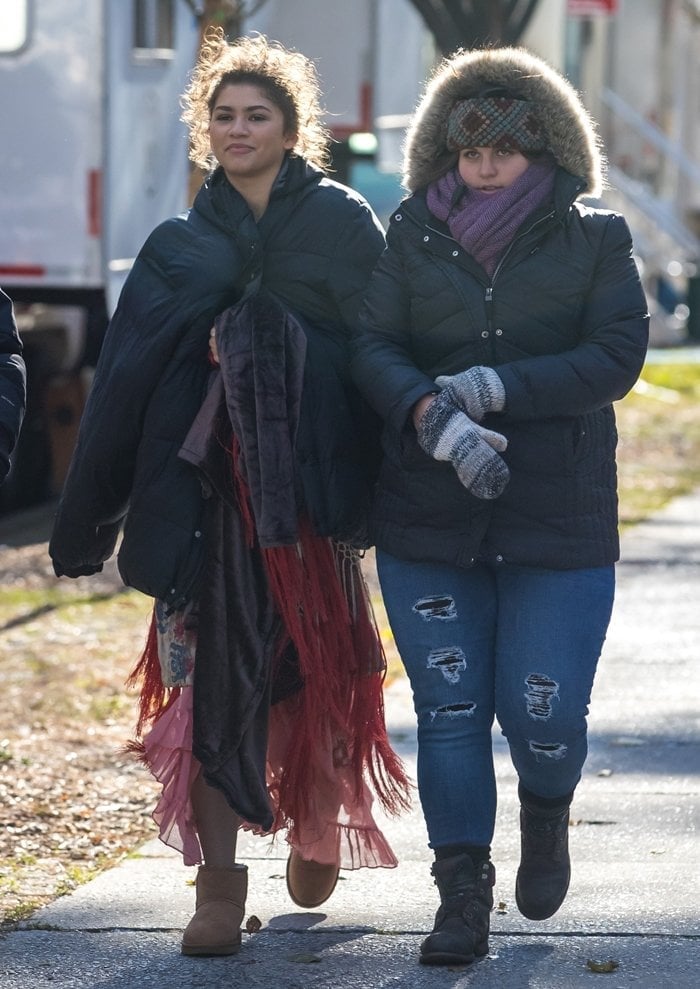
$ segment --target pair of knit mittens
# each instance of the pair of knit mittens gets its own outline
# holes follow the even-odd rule
[[[442,389],[428,407],[418,425],[417,436],[420,447],[434,459],[451,463],[463,485],[476,497],[488,500],[497,498],[504,491],[510,476],[509,469],[500,455],[507,447],[507,439],[499,433],[485,428],[478,424],[488,413],[501,411],[505,404],[505,390],[499,375],[491,368],[477,366],[456,375],[437,377],[436,384]]]

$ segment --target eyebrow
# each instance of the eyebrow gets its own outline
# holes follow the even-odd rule
[[[244,112],[250,112],[258,110],[262,110],[269,111],[270,107],[263,105],[251,105],[243,108]],[[223,110],[230,111],[234,109],[234,108],[228,105],[218,104],[214,107],[214,113],[218,110]]]

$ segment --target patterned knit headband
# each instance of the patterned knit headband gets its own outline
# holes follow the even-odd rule
[[[447,147],[454,152],[467,147],[505,147],[514,148],[522,152],[536,152],[545,150],[547,145],[543,129],[530,102],[507,97],[481,97],[457,102],[450,113],[447,125]]]

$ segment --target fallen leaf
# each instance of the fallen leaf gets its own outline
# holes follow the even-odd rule
[[[591,971],[597,973],[611,973],[618,969],[619,965],[618,961],[611,959],[604,961],[593,960],[589,959],[586,964]]]
[[[302,964],[318,963],[322,960],[320,956],[308,952],[304,952],[289,956],[289,961]]]

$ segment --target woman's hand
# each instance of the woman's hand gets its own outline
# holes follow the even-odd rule
[[[489,500],[500,496],[508,483],[510,475],[508,467],[499,454],[507,448],[507,440],[503,435],[478,425],[456,406],[444,390],[438,396],[434,396],[423,415],[417,431],[418,445],[434,460],[451,462],[461,483],[476,497]]]
[[[421,421],[427,409],[435,399],[438,394],[434,392],[427,394],[417,401],[413,407],[412,414],[414,427],[418,430]]]
[[[218,351],[216,343],[216,331],[215,327],[212,327],[209,335],[209,346],[210,358],[212,362],[218,365],[219,361]]]

